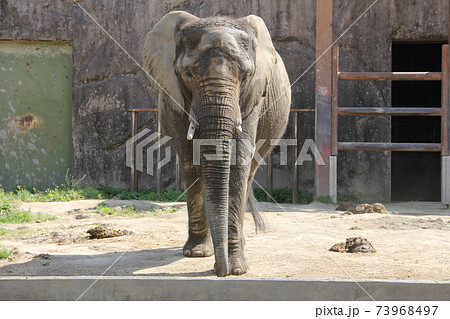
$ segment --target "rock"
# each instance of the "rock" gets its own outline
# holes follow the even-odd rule
[[[75,217],[76,220],[87,219],[91,217],[89,215],[79,214],[75,216]]]
[[[329,250],[339,252],[358,253],[358,252],[363,253],[376,252],[376,251],[372,245],[366,238],[358,237],[354,237],[352,238],[348,238],[345,243],[343,242],[338,243],[332,246]]]
[[[35,223],[42,223],[42,221],[40,220],[36,220]]]

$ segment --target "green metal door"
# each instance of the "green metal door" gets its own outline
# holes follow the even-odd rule
[[[67,170],[71,168],[72,150],[72,51],[70,43],[0,41],[0,186],[6,190],[11,190],[18,186],[42,189],[62,184]]]

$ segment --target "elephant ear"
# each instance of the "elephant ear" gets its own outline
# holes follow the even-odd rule
[[[169,99],[162,99],[173,105],[179,105],[172,109],[182,112],[184,109],[184,101],[174,68],[174,62],[176,54],[176,44],[175,35],[179,30],[181,25],[187,22],[198,18],[184,11],[174,11],[165,15],[146,36],[144,42],[144,46],[142,59],[144,68],[147,72],[152,84],[160,93],[160,98],[163,93],[168,95]]]
[[[255,70],[255,72],[249,84],[249,88],[243,97],[241,107],[242,117],[245,118],[254,108],[259,106],[262,102],[267,93],[269,83],[271,82],[272,74],[277,58],[277,54],[274,47],[268,30],[262,18],[254,15],[250,15],[242,19],[254,30],[256,38]]]

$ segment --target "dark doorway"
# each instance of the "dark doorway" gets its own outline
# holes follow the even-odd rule
[[[392,152],[391,163],[391,201],[407,201],[411,200],[428,201],[440,201],[441,195],[441,154],[437,152]],[[393,43],[392,50],[392,71],[411,71],[415,72],[426,71],[441,71],[441,55],[442,43]],[[403,107],[441,107],[441,81],[393,81],[392,86],[392,106]],[[392,142],[440,143],[440,117],[399,117],[392,117]]]

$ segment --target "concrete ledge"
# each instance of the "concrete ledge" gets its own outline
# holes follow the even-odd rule
[[[90,277],[0,277],[0,300],[4,301],[21,300],[77,300],[89,286],[99,279],[79,300],[297,300],[312,301],[316,300],[329,301],[365,300],[372,300],[364,291],[365,290],[377,301],[391,300],[396,301],[413,301],[417,300],[434,301],[448,301],[450,297],[450,282],[404,281],[386,281],[364,280],[353,281],[347,280],[276,280],[270,279],[206,278],[152,277],[145,276],[127,277]]]

